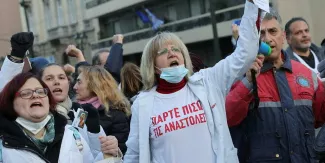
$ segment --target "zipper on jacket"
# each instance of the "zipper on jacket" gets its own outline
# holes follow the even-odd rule
[[[289,149],[286,149],[288,150],[284,152],[286,153],[281,153],[284,155],[292,149],[291,146],[288,130],[289,127],[288,126],[287,118],[286,117],[286,113],[284,109],[282,107],[281,97],[280,93],[276,76],[276,72],[277,72],[276,68],[273,68],[274,76],[276,84],[276,87],[279,93],[280,100],[282,111],[282,115],[283,121],[285,126],[284,127],[287,139],[287,144]],[[288,155],[289,159],[290,161],[291,159],[291,155]]]

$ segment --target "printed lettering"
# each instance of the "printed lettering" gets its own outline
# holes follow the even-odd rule
[[[194,125],[195,124],[195,120],[193,116],[190,116],[189,119],[191,125]]]
[[[190,104],[188,104],[188,108],[190,113],[193,113],[193,109]]]
[[[160,114],[158,117],[158,122],[156,124],[164,122],[162,117],[161,116]]]
[[[185,115],[189,114],[188,110],[187,105],[186,105],[182,107],[183,113]]]
[[[150,118],[152,119],[152,125],[156,125],[157,124],[156,117],[154,116]]]
[[[169,125],[170,132],[171,131],[177,130],[176,129],[174,122],[170,122]]]
[[[180,118],[180,114],[178,110],[178,108],[174,108],[175,118]]]
[[[189,126],[188,119],[188,117],[185,118],[181,120],[186,122],[186,126]]]
[[[160,126],[154,129],[155,136],[156,138],[163,135],[163,134],[160,129],[162,127]]]
[[[178,121],[174,122],[176,123],[176,130],[178,130],[182,129],[180,123],[179,125]]]
[[[172,120],[174,118],[173,113],[173,111],[174,109],[170,110],[168,112]]]
[[[202,123],[206,122],[206,118],[205,113],[201,113],[200,115],[199,113],[200,120],[201,118],[201,123]]]
[[[195,115],[195,120],[196,124],[202,123],[200,120],[200,119],[199,115]]]
[[[187,127],[185,126],[182,120],[178,121],[181,123],[181,127],[182,129]]]
[[[199,99],[196,104],[199,109],[199,110],[203,110],[201,103],[201,101]]]
[[[165,112],[163,112],[156,116],[152,116],[151,119],[152,123],[155,127],[153,130],[155,137],[157,138],[163,135],[164,134],[169,133],[173,131],[184,129],[188,127],[202,123],[206,123],[206,117],[201,103],[198,99],[198,101],[185,105],[180,108],[176,107],[172,109]],[[179,110],[182,109],[182,111]]]
[[[165,124],[165,133],[169,133],[170,132],[169,125],[170,124]]]
[[[164,112],[163,115],[163,119],[165,122],[168,116],[168,112]]]
[[[193,109],[194,112],[198,111],[198,107],[195,106],[195,102],[194,101],[191,105]]]

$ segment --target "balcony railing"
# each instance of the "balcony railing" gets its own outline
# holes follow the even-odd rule
[[[86,9],[89,9],[95,7],[111,0],[93,0],[87,3],[86,4]]]
[[[206,12],[206,14],[188,18],[162,25],[159,29],[158,31],[155,31],[150,28],[145,29],[132,32],[125,34],[124,35],[124,43],[132,42],[153,37],[157,32],[161,31],[178,32],[187,30],[197,28],[211,24],[210,14]],[[218,22],[222,22],[232,20],[238,18],[239,18],[243,15],[244,9],[244,4],[236,6],[216,11],[215,13],[216,15],[216,21]],[[112,46],[113,42],[112,43],[112,38],[108,38],[100,40],[96,43],[93,43],[91,46],[93,50],[102,48],[106,48]]]

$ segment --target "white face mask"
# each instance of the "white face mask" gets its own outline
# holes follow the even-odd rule
[[[51,118],[51,117],[49,114],[43,121],[36,123],[30,121],[25,119],[26,118],[18,117],[16,120],[17,123],[19,124],[25,129],[29,131],[35,135],[39,132],[40,132],[41,128],[42,130]]]
[[[187,75],[188,71],[188,69],[186,69],[184,65],[185,64],[174,67],[162,68],[159,70],[161,71],[160,78],[165,80],[170,83],[178,83],[183,80],[183,78]]]

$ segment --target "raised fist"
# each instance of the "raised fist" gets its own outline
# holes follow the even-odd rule
[[[117,34],[113,36],[113,41],[114,45],[115,43],[119,43],[123,44],[123,42],[124,36],[121,34]]]
[[[34,38],[34,36],[32,32],[19,32],[21,33],[17,33],[12,36],[10,42],[11,42],[11,46],[12,50],[11,51],[11,55],[22,59],[24,58],[27,50],[33,46]]]
[[[70,45],[66,48],[65,52],[68,56],[73,57],[79,58],[78,57],[83,55],[81,50],[75,47],[77,46],[74,45]]]

